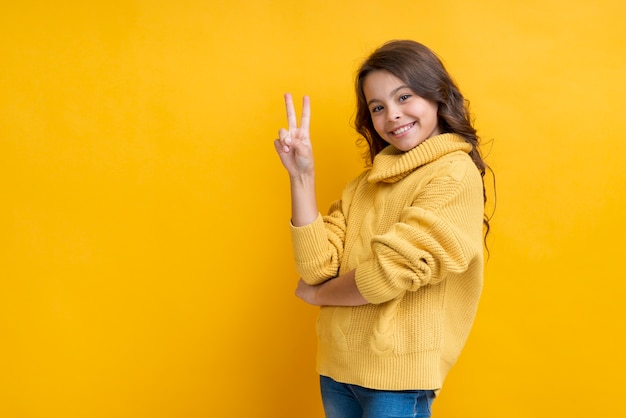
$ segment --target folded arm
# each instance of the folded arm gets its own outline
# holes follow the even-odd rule
[[[319,306],[357,306],[364,305],[369,303],[361,294],[356,284],[355,277],[355,270],[354,270],[318,285],[309,285],[300,278],[296,291],[296,295],[309,304]]]

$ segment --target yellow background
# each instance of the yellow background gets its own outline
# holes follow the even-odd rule
[[[353,129],[353,74],[362,58],[387,39],[418,39],[439,53],[471,102],[488,161],[496,172],[498,191],[484,294],[473,333],[434,408],[436,418],[616,417],[624,415],[626,313],[625,290],[626,117],[622,116],[626,93],[626,3],[620,0],[572,1],[439,1],[287,0],[54,2],[25,0],[2,5],[0,24],[0,417],[14,418],[322,417],[314,366],[316,310],[292,296],[296,281],[288,232],[289,211],[288,182],[271,143],[285,124],[282,93],[311,94],[320,208],[325,209],[363,165]]]

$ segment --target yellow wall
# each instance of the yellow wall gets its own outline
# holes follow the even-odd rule
[[[278,128],[285,125],[281,93],[311,94],[320,206],[325,209],[362,165],[350,122],[353,113],[352,76],[360,60],[376,46],[393,37],[418,39],[438,51],[472,103],[481,136],[490,143],[488,159],[497,174],[498,196],[484,296],[472,337],[435,407],[435,417],[614,417],[623,412],[626,293],[624,281],[626,178],[623,104],[626,96],[626,3],[620,0],[574,1],[395,1],[190,1],[45,1],[22,0],[3,5],[0,15],[0,402],[0,416],[10,418],[322,417],[314,365],[316,310],[293,298],[295,282],[287,224],[289,215],[287,179],[271,145]]]

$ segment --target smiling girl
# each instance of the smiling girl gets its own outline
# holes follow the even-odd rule
[[[436,55],[424,45],[411,41],[392,41],[375,50],[362,65],[356,76],[357,111],[355,123],[357,130],[368,143],[367,169],[345,187],[340,200],[332,204],[327,215],[322,216],[317,208],[312,150],[309,134],[310,100],[304,96],[301,120],[298,126],[291,95],[285,94],[288,128],[280,130],[274,146],[290,177],[292,209],[291,228],[296,265],[301,277],[295,294],[307,303],[319,306],[317,369],[320,375],[322,398],[327,418],[430,417],[432,403],[450,369],[458,358],[472,327],[483,283],[483,233],[490,228],[484,214],[485,195],[483,177],[487,167],[479,152],[479,142],[464,98]]]

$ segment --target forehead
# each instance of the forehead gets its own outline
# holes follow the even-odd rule
[[[366,101],[385,99],[394,94],[403,88],[408,88],[405,82],[389,72],[384,70],[377,70],[368,74],[363,81],[363,91]]]

